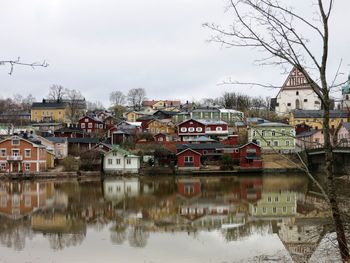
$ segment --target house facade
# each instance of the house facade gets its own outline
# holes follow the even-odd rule
[[[79,119],[79,128],[86,132],[87,133],[104,132],[106,131],[106,124],[101,120],[96,117],[89,116],[85,116]]]
[[[51,102],[44,99],[43,100],[42,102],[35,102],[32,104],[31,111],[31,121],[34,122],[65,122],[66,117],[65,113],[66,109],[66,104],[62,102]]]
[[[104,155],[103,166],[103,171],[106,173],[138,173],[140,168],[140,157],[135,155],[120,147],[116,146],[114,146],[111,151],[110,151]]]
[[[290,153],[295,151],[295,130],[293,126],[286,124],[282,123],[270,122],[259,124],[248,128],[248,142],[254,142],[261,147],[264,152],[273,152],[275,151],[285,153]]]
[[[13,136],[0,141],[0,172],[26,173],[46,171],[47,167],[47,151],[45,146],[36,144],[30,141],[18,136]]]
[[[219,120],[200,120],[190,119],[182,122],[178,124],[178,128],[177,130],[179,138],[180,136],[181,141],[191,141],[201,136],[207,135],[210,136],[227,136],[228,134],[228,127],[227,123]]]
[[[187,148],[177,154],[177,166],[179,170],[199,170],[201,165],[201,153],[189,148]]]
[[[167,120],[152,119],[148,124],[148,126],[147,131],[152,134],[164,133],[167,134],[174,134],[175,132],[175,126],[171,121]]]
[[[283,85],[279,91],[275,99],[275,113],[281,116],[286,115],[291,111],[297,109],[306,110],[321,110],[321,102],[317,95],[308,83],[304,75],[297,69],[293,68]]]
[[[290,112],[289,120],[289,124],[293,126],[295,126],[299,124],[305,124],[317,130],[318,129],[323,129],[323,117],[324,111],[322,110],[297,110]],[[336,129],[343,122],[347,122],[348,120],[348,115],[346,112],[338,110],[331,110],[330,112],[330,116],[329,127],[332,129]]]

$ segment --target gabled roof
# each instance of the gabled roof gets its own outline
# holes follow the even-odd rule
[[[51,142],[56,143],[65,143],[67,142],[67,138],[65,137],[42,137],[45,139]]]
[[[183,124],[184,123],[191,121],[194,121],[199,123],[203,125],[205,125],[205,123],[204,123],[200,120],[195,119],[191,118],[192,119],[188,119],[183,121],[179,123],[178,122],[178,126]]]
[[[95,122],[104,123],[102,122],[104,121],[99,118],[95,116],[86,115],[82,117],[79,119],[79,121],[83,119],[88,118],[95,121]]]
[[[112,145],[112,147],[110,151],[104,154],[106,155],[112,152],[116,152],[120,153],[125,156],[128,157],[140,157],[138,156],[133,154],[127,150],[123,148],[118,145]]]
[[[183,150],[176,154],[177,155],[179,155],[187,151],[191,151],[196,154],[201,156],[202,154],[190,148],[187,148]]]
[[[1,143],[8,140],[17,139],[30,143],[34,147],[43,148],[47,148],[44,145],[40,144],[40,142],[35,141],[35,142],[28,139],[24,139],[23,137],[15,135],[11,136],[10,136],[2,140],[0,140],[0,144]]]

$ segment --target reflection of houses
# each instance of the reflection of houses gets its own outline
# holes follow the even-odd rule
[[[179,179],[177,182],[177,190],[180,195],[186,198],[192,198],[201,194],[201,181],[198,179],[192,179],[188,178],[190,179]]]
[[[296,204],[297,200],[295,192],[285,191],[281,191],[279,192],[263,192],[260,200],[253,204],[249,204],[249,211],[252,216],[257,217],[277,217],[292,216],[296,214]]]
[[[53,183],[42,183],[20,182],[4,182],[0,184],[0,214],[1,214],[14,219],[17,219],[32,213],[34,211],[45,206],[49,202],[52,197]]]
[[[140,191],[140,182],[138,178],[122,178],[120,179],[107,179],[103,181],[103,188],[104,198],[109,201],[120,201],[126,198],[135,197],[139,195]]]

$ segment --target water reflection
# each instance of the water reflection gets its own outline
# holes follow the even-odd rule
[[[309,191],[307,178],[301,176],[251,176],[247,177],[235,177],[169,178],[108,178],[102,181],[89,181],[83,182],[71,181],[25,182],[9,181],[0,183],[0,241],[2,246],[22,251],[28,242],[34,242],[33,238],[41,234],[53,250],[62,250],[68,247],[81,245],[91,229],[98,232],[106,229],[109,234],[108,241],[114,245],[127,245],[131,247],[145,248],[154,233],[185,233],[193,237],[202,232],[218,231],[226,242],[244,240],[254,235],[276,234],[295,262],[306,262],[316,249],[325,234],[329,216],[323,199],[317,193]]]

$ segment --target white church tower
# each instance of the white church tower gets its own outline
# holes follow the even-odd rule
[[[291,111],[296,109],[305,110],[321,110],[321,101],[308,83],[304,75],[300,71],[295,68],[293,68],[285,82],[278,93],[275,100],[275,112],[279,115],[287,115]]]

